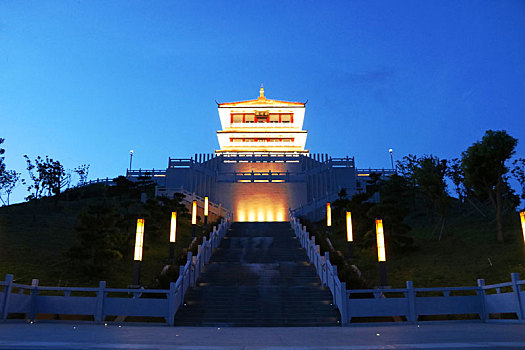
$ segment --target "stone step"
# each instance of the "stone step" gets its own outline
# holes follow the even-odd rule
[[[234,223],[212,256],[209,265],[205,266],[194,288],[188,290],[184,303],[177,312],[176,325],[185,326],[338,326],[340,318],[339,313],[333,304],[333,298],[327,287],[322,286],[314,268],[309,262],[305,252],[291,230],[289,223]]]

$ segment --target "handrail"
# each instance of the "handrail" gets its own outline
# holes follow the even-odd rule
[[[309,260],[314,266],[321,280],[322,285],[327,286],[331,291],[333,298],[333,302],[337,307],[341,315],[342,325],[348,324],[346,315],[347,309],[347,302],[346,283],[339,280],[337,273],[337,266],[331,264],[329,257],[329,253],[325,251],[324,258],[320,253],[320,246],[315,244],[315,237],[310,238],[305,226],[302,226],[298,219],[294,215],[293,211],[289,209],[289,217],[292,228],[302,247],[306,250]]]
[[[0,286],[4,287],[0,294],[0,320],[6,320],[9,313],[25,313],[31,321],[40,313],[57,314],[92,315],[96,322],[104,322],[106,315],[119,316],[131,316],[164,317],[169,325],[173,326],[175,314],[184,301],[184,297],[189,287],[194,286],[200,273],[209,260],[215,248],[217,248],[231,225],[232,219],[231,211],[210,233],[209,238],[203,237],[203,244],[198,246],[198,253],[195,257],[189,251],[187,263],[180,267],[180,272],[177,281],[170,283],[170,289],[146,289],[106,288],[106,281],[101,281],[98,288],[94,287],[64,287],[38,286],[38,280],[34,279],[32,285],[26,285],[13,282],[14,278],[11,274],[6,275],[5,281],[0,281]],[[110,293],[125,293],[132,294],[133,298],[113,297],[107,296]],[[95,296],[71,296],[71,292],[81,292],[96,293]],[[54,295],[38,294],[44,291],[51,291],[64,292],[64,295]],[[144,294],[160,294],[164,297],[156,298],[139,298]],[[13,288],[18,289],[18,293],[13,293]],[[28,290],[30,294],[24,294],[23,290]]]

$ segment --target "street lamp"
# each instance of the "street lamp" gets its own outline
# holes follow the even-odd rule
[[[349,259],[353,259],[353,230],[352,225],[351,212],[347,211],[346,214],[346,225],[347,237],[347,241],[349,244]]]
[[[172,212],[171,218],[170,229],[170,239],[169,256],[169,260],[171,264],[174,264],[174,251],[176,239],[177,219],[177,212]]]
[[[378,260],[380,268],[380,283],[382,287],[387,286],[386,260],[385,243],[384,239],[384,235],[383,224],[382,219],[376,219],[376,236],[377,242]]]
[[[330,202],[327,202],[326,209],[326,216],[327,234],[330,235],[331,233],[331,228],[332,224],[331,215],[331,206]]]
[[[132,150],[130,150],[130,164],[129,169],[131,172],[132,168],[132,160],[134,151]]]
[[[144,219],[137,219],[136,236],[134,254],[133,279],[133,285],[138,286],[140,285],[140,273],[142,257],[143,250],[144,230]]]
[[[521,212],[520,213],[521,224],[523,236],[524,242],[525,244],[525,211],[523,211]]]
[[[207,195],[204,200],[204,224],[207,225],[208,217],[208,213],[209,201]]]
[[[393,149],[391,148],[390,147],[389,151],[391,162],[391,167],[393,171],[394,169],[393,154]]]
[[[197,218],[197,201],[195,200],[193,200],[192,205],[192,238],[196,237],[195,236],[195,229]]]

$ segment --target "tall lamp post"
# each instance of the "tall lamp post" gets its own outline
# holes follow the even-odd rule
[[[389,152],[391,161],[391,165],[393,171],[394,169],[393,154],[393,149],[391,148],[390,147]]]
[[[131,172],[132,168],[132,160],[134,151],[132,150],[130,150],[130,162],[129,169]]]
[[[170,227],[170,235],[169,256],[169,260],[170,264],[174,265],[174,251],[176,239],[177,219],[177,213],[176,211],[172,213]]]
[[[137,219],[136,236],[134,254],[133,277],[133,285],[138,286],[140,285],[140,275],[142,256],[143,251],[144,229],[144,219]]]
[[[524,242],[525,244],[525,211],[521,211],[523,212],[520,212],[521,225],[522,231]]]
[[[346,214],[346,225],[347,237],[347,241],[349,245],[349,258],[351,261],[354,257],[353,248],[353,230],[352,225],[351,212],[347,211]]]
[[[192,238],[196,237],[195,236],[196,225],[197,217],[197,201],[195,200],[193,200],[192,205]]]
[[[327,234],[330,235],[331,235],[331,228],[332,224],[331,215],[331,203],[329,202],[327,202],[326,209],[326,216]]]
[[[383,287],[387,286],[386,258],[385,246],[384,235],[383,224],[382,219],[376,219],[376,235],[377,243],[378,259],[380,270],[380,285]]]
[[[204,224],[207,225],[208,218],[208,214],[209,202],[207,195],[204,200]]]

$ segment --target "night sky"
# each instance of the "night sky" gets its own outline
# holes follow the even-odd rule
[[[459,157],[466,148],[481,138],[487,129],[504,130],[520,140],[516,156],[525,157],[525,1],[513,1],[150,1],[14,1],[0,1],[0,137],[5,139],[5,161],[9,169],[15,169],[27,177],[23,155],[46,155],[59,160],[70,170],[83,163],[91,164],[90,178],[124,175],[129,163],[129,150],[134,149],[133,168],[165,168],[169,157],[189,158],[195,153],[209,153],[218,148],[216,131],[220,126],[216,103],[255,99],[263,82],[267,98],[307,102],[304,128],[309,131],[307,147],[311,152],[327,153],[333,156],[355,156],[358,168],[390,167],[389,148],[393,148],[395,160],[407,154],[432,154],[445,158]],[[27,193],[21,185],[12,199],[19,202]]]

